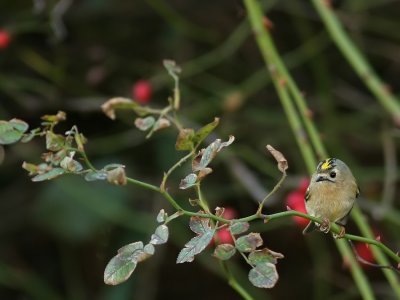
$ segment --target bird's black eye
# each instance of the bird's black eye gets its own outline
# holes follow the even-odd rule
[[[331,173],[330,171],[330,176],[331,178],[335,178],[336,176],[336,172],[332,171]]]

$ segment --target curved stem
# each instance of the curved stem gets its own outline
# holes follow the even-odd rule
[[[263,207],[267,199],[275,193],[281,186],[281,185],[287,176],[286,172],[283,172],[281,179],[278,182],[270,192],[266,195],[264,199],[260,202],[259,207],[257,211],[257,214],[261,214],[262,210]]]
[[[184,163],[190,158],[192,157],[195,152],[192,149],[192,151],[183,157],[175,164],[164,174],[162,182],[160,186],[160,188],[163,192],[165,189],[166,182],[168,178],[172,173],[175,169],[179,167]]]
[[[367,86],[387,112],[393,117],[394,121],[398,124],[400,123],[400,107],[398,99],[391,93],[386,84],[382,81],[362,54],[352,41],[335,15],[332,8],[327,1],[321,0],[312,0],[313,4],[326,27],[332,39],[363,82]]]

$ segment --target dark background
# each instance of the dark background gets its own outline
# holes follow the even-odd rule
[[[211,206],[230,206],[242,217],[254,213],[257,203],[279,178],[274,161],[265,154],[265,144],[271,144],[283,152],[289,161],[289,178],[268,205],[268,212],[284,211],[287,193],[297,188],[301,179],[307,176],[305,166],[246,19],[246,13],[240,1],[173,1],[151,0],[144,1],[100,0],[72,1],[4,1],[0,1],[0,28],[12,34],[9,46],[0,50],[0,119],[6,120],[16,117],[26,120],[33,128],[40,124],[40,116],[64,110],[69,118],[57,128],[61,133],[76,124],[89,139],[87,151],[96,167],[115,162],[125,164],[129,176],[158,185],[164,172],[182,155],[174,150],[176,132],[171,129],[157,133],[149,141],[133,125],[133,117],[127,116],[112,123],[100,110],[101,103],[114,96],[132,97],[132,86],[140,79],[148,80],[154,90],[150,104],[156,107],[165,106],[173,85],[162,64],[162,59],[173,59],[182,67],[181,82],[182,104],[180,116],[183,123],[197,127],[221,116],[221,124],[215,132],[225,140],[230,133],[237,137],[228,154],[222,154],[213,162],[214,173],[203,182],[203,190]],[[175,265],[176,255],[192,235],[187,227],[188,219],[183,217],[171,224],[171,238],[168,244],[157,248],[157,253],[151,260],[141,263],[127,282],[117,287],[106,286],[103,282],[104,268],[117,249],[130,242],[148,239],[156,226],[155,218],[160,208],[173,212],[168,203],[158,195],[134,186],[116,187],[103,183],[89,183],[77,176],[65,176],[53,181],[33,184],[21,166],[23,161],[38,163],[45,146],[43,140],[38,139],[28,144],[1,147],[0,184],[0,299],[218,299],[240,299],[229,287],[209,249],[190,264]],[[305,94],[315,122],[330,153],[351,165],[363,193],[360,205],[376,232],[391,249],[400,248],[398,200],[383,216],[376,215],[389,171],[395,184],[398,173],[396,155],[400,133],[335,46],[309,1],[263,1],[268,17],[273,23],[272,33],[278,48],[296,81]],[[251,230],[261,232],[267,246],[286,255],[277,265],[281,279],[273,290],[261,290],[251,287],[246,278],[249,267],[235,256],[235,272],[256,299],[360,299],[357,288],[330,237],[318,233],[304,238],[300,229],[291,219],[282,219],[268,224],[254,223]],[[349,34],[393,92],[398,95],[400,62],[400,1],[331,1]],[[366,272],[379,299],[395,299],[380,270],[366,267]],[[169,191],[183,204],[192,193],[178,190],[178,183],[190,170],[186,164],[169,180]],[[244,173],[234,171],[238,163],[248,169],[258,190],[247,188],[243,182]],[[348,232],[360,234],[350,221]],[[399,192],[390,197],[396,200]]]

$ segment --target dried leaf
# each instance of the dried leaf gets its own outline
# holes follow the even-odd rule
[[[130,109],[134,111],[139,115],[143,115],[146,113],[146,109],[142,107],[137,103],[127,98],[117,97],[109,100],[104,103],[103,103],[101,107],[103,111],[110,119],[115,120],[116,117],[115,112],[116,109]]]
[[[218,217],[222,217],[224,213],[225,209],[226,208],[220,207],[216,207],[215,210],[215,215]]]
[[[107,181],[115,185],[125,185],[127,184],[127,180],[125,172],[125,169],[123,167],[119,167],[107,172]]]
[[[70,156],[67,156],[60,162],[60,166],[64,169],[69,172],[75,173],[79,172],[83,169],[82,165],[71,157]]]
[[[169,120],[165,118],[162,118],[158,119],[155,123],[153,127],[153,130],[156,131],[169,127],[171,124]]]
[[[215,249],[213,256],[221,260],[227,260],[231,258],[236,252],[236,248],[233,245],[229,244],[219,244]]]
[[[175,61],[166,59],[166,60],[163,61],[164,66],[167,70],[170,75],[176,80],[178,80],[178,76],[181,72],[181,68],[177,65]]]
[[[207,167],[205,168],[200,170],[197,175],[197,181],[201,181],[202,180],[208,175],[212,173],[214,171],[211,168]]]
[[[288,168],[288,163],[286,159],[283,155],[282,153],[275,149],[270,145],[267,145],[266,147],[267,149],[273,156],[277,162],[278,164],[278,168],[282,173],[286,173],[286,171]]]

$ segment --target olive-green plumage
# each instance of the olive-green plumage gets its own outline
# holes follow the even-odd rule
[[[312,175],[309,186],[306,192],[305,199],[306,212],[310,215],[324,220],[328,228],[320,229],[322,231],[329,232],[329,222],[333,222],[343,226],[345,225],[347,217],[350,212],[359,193],[359,190],[355,179],[349,167],[341,160],[334,158],[329,158],[322,161],[318,164],[316,172]],[[321,226],[311,221],[304,230],[304,234],[308,233],[316,229]]]

